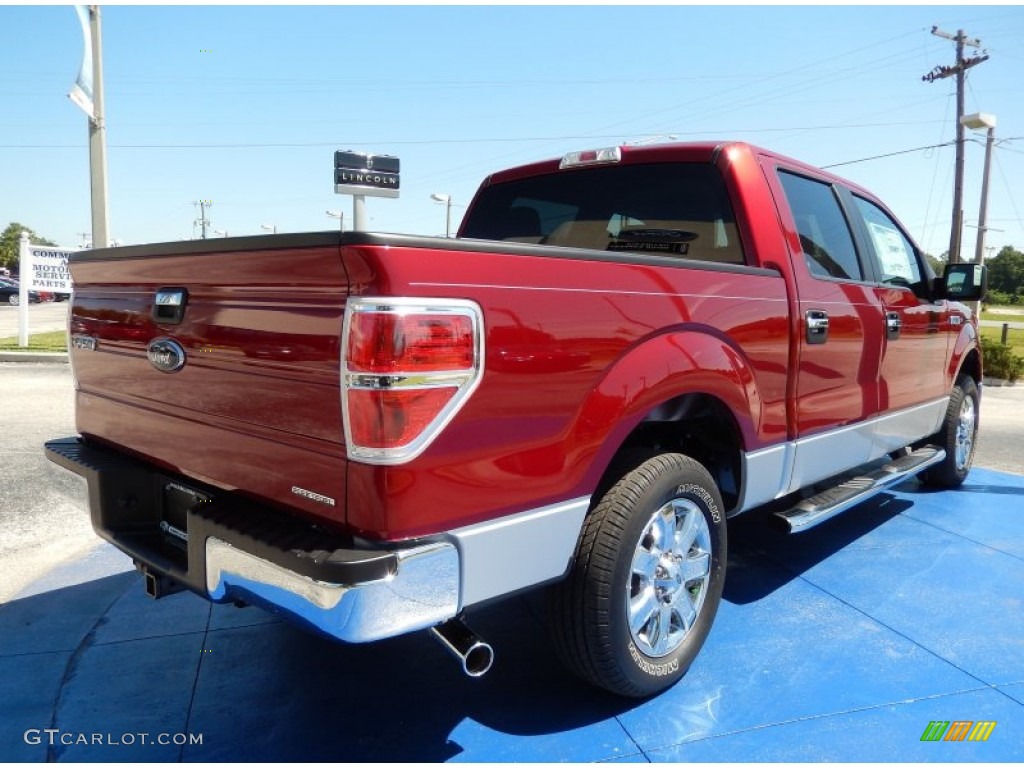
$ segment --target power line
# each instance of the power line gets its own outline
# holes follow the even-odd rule
[[[584,140],[611,140],[648,137],[649,132],[634,134],[587,134],[552,136],[503,137],[410,140],[344,139],[322,142],[274,142],[179,144],[114,144],[108,146],[119,149],[242,149],[335,147],[340,145],[371,144],[383,146],[407,146],[420,145],[505,143],[547,141]],[[812,126],[775,126],[750,128],[713,129],[689,132],[675,132],[679,136],[701,136],[716,135],[720,136],[814,130],[844,130],[866,128],[900,127],[938,123],[943,121],[926,120],[920,121],[832,124]],[[81,149],[85,145],[71,144],[0,144],[0,149]]]
[[[949,146],[955,144],[955,140],[942,143],[903,150],[852,160],[820,166],[821,168],[826,169],[891,157],[921,151]]]

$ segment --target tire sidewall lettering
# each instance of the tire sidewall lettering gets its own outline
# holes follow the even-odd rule
[[[628,644],[628,650],[634,662],[641,671],[653,677],[662,677],[674,674],[679,671],[679,658],[671,658],[665,662],[652,662],[648,661],[646,656],[640,652],[631,640]]]
[[[721,513],[714,499],[706,489],[699,485],[690,483],[677,486],[676,490],[676,494],[680,496],[687,496],[700,500],[707,509],[714,523],[717,524],[721,522]]]

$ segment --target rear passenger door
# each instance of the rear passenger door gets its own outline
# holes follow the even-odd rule
[[[870,272],[837,185],[799,170],[775,169],[780,188],[775,194],[785,200],[792,222],[782,221],[792,256],[797,295],[799,331],[794,409],[797,437],[791,488],[802,487],[867,461],[873,452],[874,427],[871,419],[878,413],[878,374],[882,341],[883,314]]]
[[[946,301],[935,302],[930,296],[929,274],[922,256],[893,217],[878,205],[864,197],[851,193],[847,197],[874,274],[874,292],[885,314],[885,335],[879,375],[879,411],[884,413],[903,410],[936,401],[946,395],[946,361],[950,327]]]

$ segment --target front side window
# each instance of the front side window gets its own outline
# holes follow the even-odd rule
[[[862,280],[864,275],[857,254],[850,228],[831,185],[781,170],[779,178],[793,214],[806,264],[813,276],[858,280]]]
[[[740,264],[746,263],[731,203],[721,173],[712,165],[699,162],[615,165],[573,169],[496,184],[483,190],[468,215],[462,230],[463,237],[552,245],[610,251],[669,255],[691,259]]]
[[[868,233],[879,281],[884,284],[911,288],[915,289],[922,285],[922,275],[914,247],[896,224],[881,208],[862,198],[854,196],[854,200],[857,210],[863,219]]]

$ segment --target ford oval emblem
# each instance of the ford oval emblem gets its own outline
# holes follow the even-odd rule
[[[170,373],[179,370],[186,364],[186,354],[184,349],[177,341],[164,337],[151,340],[147,347],[147,356],[152,365],[162,372]]]

